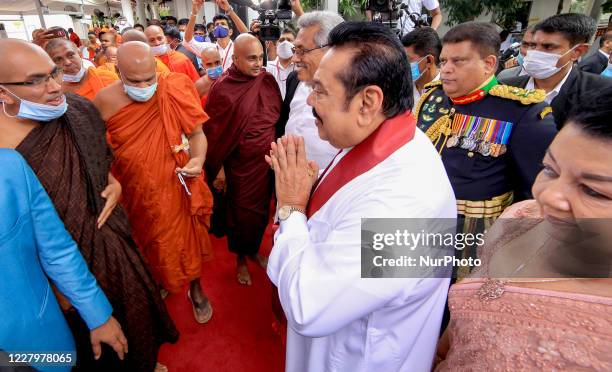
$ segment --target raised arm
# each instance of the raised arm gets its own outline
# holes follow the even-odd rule
[[[194,29],[196,22],[196,18],[204,2],[203,0],[192,0],[192,9],[186,29],[184,38],[184,42],[189,43],[193,38],[194,33]]]
[[[249,30],[245,24],[235,12],[233,8],[229,3],[228,0],[216,0],[217,6],[227,14],[235,24],[239,34],[249,32]]]

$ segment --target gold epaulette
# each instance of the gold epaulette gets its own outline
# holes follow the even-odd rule
[[[415,119],[418,121],[419,117],[419,113],[423,105],[432,93],[436,90],[435,88],[443,84],[440,80],[436,80],[426,84],[423,89],[427,89],[420,97],[419,101],[415,103],[413,111]],[[434,88],[435,89],[428,89],[430,88]]]
[[[442,81],[440,80],[434,80],[424,85],[424,88],[429,88],[433,87],[440,86],[442,85]]]
[[[499,84],[492,87],[488,93],[493,96],[514,100],[518,101],[525,105],[543,102],[546,96],[545,91],[540,89],[530,90],[517,87]]]

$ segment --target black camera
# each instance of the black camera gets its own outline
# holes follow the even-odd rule
[[[245,5],[259,13],[260,28],[259,35],[260,38],[265,41],[275,41],[280,38],[281,30],[280,23],[290,21],[292,18],[292,10],[290,0],[263,0],[258,7],[251,0],[229,1],[241,5]]]

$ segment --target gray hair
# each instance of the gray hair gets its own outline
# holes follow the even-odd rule
[[[303,14],[298,21],[298,26],[300,29],[317,26],[319,31],[315,35],[314,40],[318,47],[328,43],[328,36],[332,29],[345,20],[338,14],[328,11],[314,11]]]

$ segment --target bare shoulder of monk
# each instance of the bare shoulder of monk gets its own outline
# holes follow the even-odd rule
[[[114,115],[120,110],[131,103],[133,101],[128,97],[123,88],[123,84],[119,79],[103,89],[98,93],[93,101],[94,104],[101,114],[103,120],[107,120]]]

